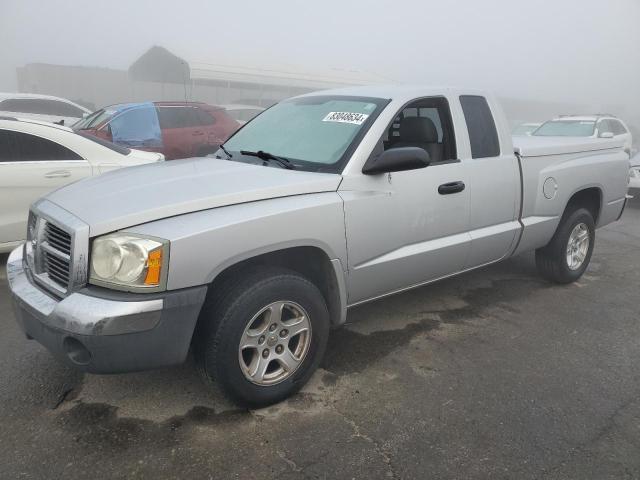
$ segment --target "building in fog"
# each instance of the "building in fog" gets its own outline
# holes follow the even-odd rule
[[[134,101],[161,100],[177,100],[202,101],[213,104],[225,104],[240,103],[265,107],[285,98],[317,90],[356,85],[394,83],[388,79],[354,70],[339,70],[331,69],[315,72],[290,66],[231,65],[222,63],[199,61],[175,55],[163,47],[154,46],[135,61],[127,71],[94,67],[41,64],[29,64],[17,69],[19,91],[27,93],[44,93],[71,99],[90,108],[97,108],[110,104]]]
[[[66,98],[93,109],[116,103],[156,100],[179,100],[202,101],[212,104],[246,104],[267,107],[282,99],[307,92],[344,86],[397,83],[394,80],[358,71],[329,69],[314,71],[288,66],[242,64],[212,60],[192,59],[185,55],[179,56],[162,47],[154,46],[132,63],[128,70],[120,70],[96,67],[41,64],[30,64],[17,68],[18,86],[19,92],[49,94]],[[640,138],[638,115],[629,105],[597,105],[590,108],[564,102],[545,102],[532,99],[501,98],[503,107],[512,126],[523,122],[542,121],[560,114],[577,113],[588,113],[592,109],[609,112],[619,116],[629,123],[635,138]]]

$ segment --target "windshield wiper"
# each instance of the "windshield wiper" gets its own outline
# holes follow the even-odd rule
[[[297,167],[286,158],[277,156],[267,152],[261,150],[257,151],[253,151],[241,150],[240,153],[244,155],[257,157],[264,161],[274,161],[281,165],[284,169],[294,169]]]
[[[227,155],[228,159],[231,159],[233,157],[231,153],[228,152],[224,146],[224,144],[222,144],[218,147],[223,150],[223,152]]]

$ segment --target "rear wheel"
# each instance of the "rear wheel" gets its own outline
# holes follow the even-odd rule
[[[195,343],[196,360],[206,380],[218,382],[225,392],[237,402],[244,405],[255,407],[268,405],[282,400],[299,390],[309,379],[317,367],[324,353],[329,331],[329,315],[323,296],[316,286],[302,276],[289,270],[266,268],[260,270],[247,272],[232,279],[212,302],[205,307],[201,319],[203,323]]]
[[[558,228],[548,245],[536,251],[536,265],[541,275],[545,278],[556,283],[570,283],[579,279],[587,268],[593,251],[595,238],[595,223],[591,212],[584,208],[578,208],[564,215]]]

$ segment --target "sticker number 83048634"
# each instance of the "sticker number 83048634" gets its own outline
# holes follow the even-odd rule
[[[351,124],[360,125],[367,119],[369,115],[360,113],[346,112],[329,112],[322,121],[327,122],[349,123]]]

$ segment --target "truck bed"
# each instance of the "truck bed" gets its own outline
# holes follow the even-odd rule
[[[595,138],[571,137],[514,136],[513,141],[514,151],[522,157],[531,157],[593,152],[598,151],[614,149],[622,149],[624,145],[623,140]]]
[[[599,215],[596,219],[598,228],[617,219],[623,208],[628,172],[628,156],[623,150],[623,142],[615,139],[582,138],[574,137],[517,137],[513,137],[514,151],[517,155],[521,174],[522,194],[520,221],[523,227],[522,234],[515,253],[532,250],[544,246],[557,228],[562,213],[573,194],[586,188],[591,189],[600,196],[600,204]]]

